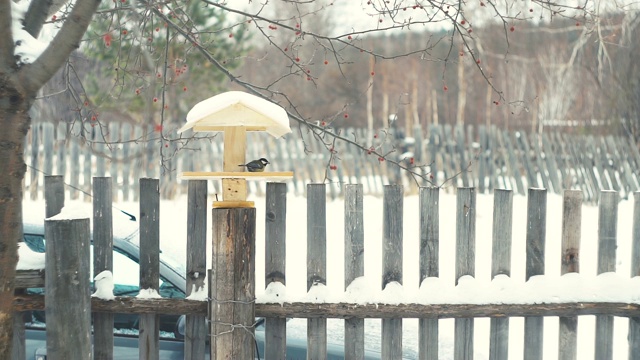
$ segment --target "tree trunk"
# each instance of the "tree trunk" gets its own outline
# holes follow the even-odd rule
[[[16,91],[8,87],[4,87],[0,92],[0,121],[4,129],[0,133],[0,168],[4,174],[0,178],[0,233],[4,236],[0,237],[0,346],[0,359],[10,359],[12,351],[13,321],[13,312],[14,282],[17,260],[17,243],[22,241],[22,183],[26,170],[26,166],[23,159],[24,141],[30,122],[28,114],[28,101]]]

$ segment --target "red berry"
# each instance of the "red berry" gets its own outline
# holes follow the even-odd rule
[[[88,100],[87,102],[86,100],[84,103],[84,106],[88,106],[89,104]]]
[[[576,26],[580,26],[580,23],[578,22],[577,21]]]
[[[379,157],[378,160],[379,162],[383,162],[385,159],[383,157]]]
[[[296,62],[300,62],[300,58],[298,57],[296,57],[295,60]]]
[[[413,157],[412,156],[409,160],[410,164],[413,165],[415,161]]]
[[[127,35],[128,31],[125,29],[126,30],[122,30],[122,34],[125,35]]]
[[[462,19],[460,23],[463,25],[467,24],[466,23],[466,22],[463,18],[463,21]]]
[[[515,27],[513,26],[511,26],[510,29],[511,32],[514,32],[515,31]]]
[[[444,91],[448,91],[448,87],[445,85],[444,84],[443,89]]]
[[[110,47],[112,38],[110,33],[108,33],[103,36],[103,40],[105,44],[106,47]]]
[[[229,38],[233,38],[233,34],[231,32],[228,36]]]
[[[323,127],[326,126],[326,122],[324,121],[322,121],[321,123],[321,127],[322,125]]]
[[[328,63],[327,59],[326,61],[325,59],[324,64],[327,65]]]
[[[135,91],[136,95],[139,95],[141,91],[140,89],[136,89]]]
[[[369,74],[372,76],[376,75],[375,74],[375,72],[373,71]]]
[[[165,144],[165,148],[168,148],[169,146],[169,144]]]
[[[157,26],[155,29],[156,32],[159,32],[160,30],[159,26],[158,28]]]
[[[168,109],[170,107],[168,105],[164,105],[164,109]]]
[[[348,113],[345,113],[344,116],[344,118],[348,118],[349,117]]]
[[[163,126],[160,124],[158,124],[154,126],[154,130],[157,132],[161,132],[163,130]]]
[[[348,40],[352,40],[352,36],[350,35],[346,38],[348,38]]]
[[[158,100],[157,96],[156,98],[155,96],[153,99],[153,102],[157,102]]]
[[[51,19],[53,21],[55,21],[57,18],[56,14],[55,16],[54,14]]]
[[[476,61],[477,64],[480,64],[481,62],[480,58],[479,60],[478,58]]]
[[[183,91],[187,91],[187,87],[185,85],[183,88]]]
[[[374,138],[378,139],[376,138],[378,138],[378,134],[374,134]]]
[[[97,119],[97,118],[94,114],[91,118],[92,121],[96,121]]]
[[[157,78],[161,78],[162,76],[162,74],[160,73],[158,73],[156,74]]]

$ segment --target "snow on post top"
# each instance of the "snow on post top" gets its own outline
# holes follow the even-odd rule
[[[230,91],[212,97],[196,104],[187,115],[187,123],[177,132],[180,133],[195,127],[194,131],[198,131],[197,127],[215,127],[238,126],[255,127],[264,128],[267,133],[277,138],[291,132],[288,115],[283,108],[273,103],[254,95],[239,91]]]

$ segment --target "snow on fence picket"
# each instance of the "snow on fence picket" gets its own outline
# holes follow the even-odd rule
[[[234,306],[255,306],[255,315],[266,317],[266,359],[283,358],[286,350],[286,318],[308,318],[308,352],[314,358],[324,358],[327,348],[327,318],[345,318],[345,358],[358,358],[364,351],[364,318],[382,318],[381,347],[383,358],[399,358],[402,354],[402,318],[419,318],[419,358],[438,359],[438,319],[455,318],[454,358],[472,359],[474,348],[474,317],[491,317],[490,340],[490,358],[507,359],[509,317],[525,316],[524,354],[526,359],[542,358],[543,316],[561,316],[559,358],[574,358],[577,351],[577,317],[581,315],[597,315],[595,351],[596,359],[611,359],[613,355],[613,316],[629,317],[629,359],[640,359],[640,305],[635,301],[617,298],[611,303],[605,295],[594,301],[572,294],[579,301],[566,301],[566,294],[555,294],[561,301],[549,300],[553,297],[541,295],[530,303],[510,300],[517,294],[493,294],[490,287],[483,298],[468,299],[467,303],[442,301],[452,294],[440,294],[435,277],[439,276],[439,188],[420,188],[419,207],[420,216],[419,267],[422,297],[405,304],[392,290],[403,282],[402,266],[403,256],[409,249],[403,248],[403,187],[396,185],[385,186],[382,233],[382,277],[379,284],[365,284],[380,291],[372,299],[358,300],[348,291],[364,274],[364,248],[363,185],[345,186],[345,285],[345,295],[335,297],[338,302],[327,302],[326,205],[327,186],[323,184],[307,184],[307,297],[303,299],[284,296],[277,300],[278,289],[286,284],[285,244],[287,184],[269,183],[266,188],[265,285],[269,291],[256,303],[244,301],[227,303],[227,311],[233,311]],[[527,279],[545,273],[546,189],[529,189],[527,212],[526,264],[511,264],[513,201],[512,190],[497,190],[494,196],[492,278],[509,275],[513,266],[525,266]],[[185,345],[187,359],[202,359],[205,352],[207,303],[202,301],[119,297],[116,302],[91,298],[92,311],[112,313],[122,312],[148,314],[180,313],[189,315]],[[207,201],[206,181],[189,181],[188,243],[187,272],[187,294],[203,286]],[[468,275],[474,275],[475,250],[476,189],[459,187],[457,194],[456,217],[456,288],[449,288],[453,293],[468,290]],[[583,197],[579,191],[566,191],[563,203],[562,254],[562,273],[578,272],[580,267],[580,212]],[[598,273],[615,271],[615,259],[618,193],[610,191],[600,194],[598,242]],[[157,179],[141,179],[141,212],[150,221],[140,220],[141,233],[153,236],[141,236],[141,260],[155,256],[158,189]],[[632,276],[640,276],[640,193],[634,193],[634,203]],[[33,295],[16,295],[16,311],[44,309],[44,298]],[[151,322],[142,332],[150,332],[152,337],[140,337],[147,343],[149,352],[140,353],[141,358],[153,358],[158,337]],[[151,259],[140,277],[151,279],[146,286],[157,284],[158,264]],[[94,196],[105,201],[109,195],[103,180],[95,179]],[[109,341],[96,341],[94,353],[108,353]],[[533,280],[514,290],[537,289]],[[625,290],[614,287],[603,289],[613,295]],[[101,218],[94,208],[94,241],[96,241],[95,222]],[[253,351],[254,343],[245,341],[246,352]],[[215,280],[223,283],[230,281],[220,273]],[[22,286],[25,273],[20,273],[18,288]],[[238,330],[244,332],[252,330],[243,324]],[[99,201],[93,206],[104,210]],[[66,306],[83,306],[66,302]],[[107,331],[103,336],[114,336]],[[58,178],[54,183],[62,186]]]
[[[437,185],[447,182],[447,192],[459,186],[476,187],[478,193],[492,193],[494,189],[511,189],[517,194],[526,195],[526,188],[545,188],[559,195],[565,189],[581,188],[585,201],[597,203],[600,190],[616,190],[623,198],[640,189],[640,177],[632,170],[640,168],[640,152],[633,140],[625,136],[600,136],[567,134],[555,132],[529,134],[523,131],[509,131],[484,126],[463,128],[446,124],[414,128],[410,137],[395,135],[393,129],[378,129],[371,145],[392,159],[413,156],[415,165],[427,165],[415,170]],[[153,127],[114,122],[105,127],[79,128],[79,124],[36,122],[27,137],[25,160],[29,167],[24,187],[33,200],[41,196],[44,175],[64,175],[66,183],[72,185],[71,198],[85,197],[79,191],[90,193],[91,176],[112,176],[115,186],[113,195],[116,199],[139,200],[138,188],[130,186],[141,177],[161,177],[161,198],[171,198],[187,191],[186,184],[177,181],[175,169],[194,170],[192,164],[198,164],[198,171],[220,171],[222,167],[222,136],[210,136],[207,141],[192,142],[184,149],[177,151],[176,141],[169,142],[167,148],[160,149],[159,139]],[[288,182],[288,191],[300,195],[305,193],[305,183],[323,181],[326,176],[331,183],[327,188],[332,199],[344,194],[343,184],[362,184],[365,194],[383,194],[383,184],[396,183],[405,185],[407,192],[417,192],[416,185],[430,186],[426,180],[409,178],[407,174],[350,144],[335,142],[328,136],[304,129],[277,140],[255,132],[248,135],[248,158],[268,157],[273,171],[294,170],[294,178]],[[344,137],[361,143],[369,138],[366,129],[336,129]],[[334,160],[337,170],[328,170],[329,148],[333,147],[339,160]],[[265,190],[261,184],[251,184],[249,191],[262,196]],[[166,160],[160,167],[160,150]],[[219,192],[218,184],[213,183],[213,192]],[[171,134],[171,129],[164,129],[165,134]]]

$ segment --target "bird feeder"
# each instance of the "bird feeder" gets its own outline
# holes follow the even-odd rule
[[[247,201],[247,180],[283,181],[293,178],[293,172],[249,172],[239,165],[246,164],[246,132],[251,131],[264,131],[276,138],[291,132],[289,125],[289,119],[285,110],[281,107],[257,96],[238,91],[231,91],[214,96],[195,105],[188,114],[186,123],[178,132],[178,134],[192,128],[194,132],[223,132],[224,142],[223,172],[183,172],[180,178],[190,180],[222,180],[223,190],[222,201],[215,201],[212,207],[217,208],[254,207],[253,202]]]

